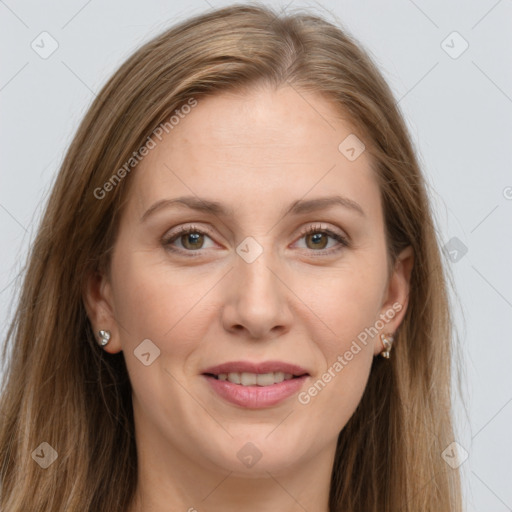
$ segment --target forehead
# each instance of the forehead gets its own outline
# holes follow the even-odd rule
[[[378,202],[378,188],[366,151],[351,161],[343,151],[346,145],[343,141],[353,141],[357,135],[350,123],[334,111],[333,105],[321,96],[285,86],[277,90],[262,88],[241,94],[228,92],[198,99],[195,107],[176,117],[173,127],[159,139],[152,137],[156,144],[136,168],[133,188],[139,211],[158,199],[183,195],[195,195],[212,198],[221,198],[235,207],[242,201],[248,205],[270,207],[277,200],[293,201],[308,195],[317,196],[338,192],[359,202]]]

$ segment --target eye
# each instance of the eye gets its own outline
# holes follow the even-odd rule
[[[333,254],[342,249],[349,246],[348,240],[342,235],[328,228],[323,228],[320,226],[311,226],[301,234],[300,240],[305,239],[306,243],[306,249],[310,249],[318,256]],[[200,254],[200,250],[208,248],[204,246],[205,237],[211,239],[207,232],[192,225],[190,226],[181,226],[177,231],[162,239],[162,243],[168,250],[190,256],[196,256],[195,252]],[[329,238],[337,242],[334,249],[324,250],[329,240]],[[180,243],[181,247],[175,245],[176,241]]]
[[[163,239],[163,245],[170,250],[178,252],[194,252],[201,249],[204,249],[204,237],[210,238],[206,232],[193,226],[181,226],[178,231]],[[173,245],[176,240],[181,243],[183,247],[176,247]]]
[[[334,253],[350,245],[346,237],[328,228],[323,228],[320,226],[310,226],[302,235],[300,239],[305,239],[306,244],[306,248],[313,248],[313,252],[318,253],[318,255],[325,255]],[[334,250],[323,251],[328,243],[329,237],[337,242]]]

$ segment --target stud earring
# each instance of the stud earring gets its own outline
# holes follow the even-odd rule
[[[100,330],[98,334],[100,339],[98,340],[98,344],[103,347],[104,346],[108,343],[111,337],[111,335],[110,331],[106,330]]]
[[[381,356],[387,359],[391,358],[390,357],[390,353],[394,340],[394,336],[390,335],[381,334],[380,336],[382,342],[384,346],[384,350],[380,353]]]

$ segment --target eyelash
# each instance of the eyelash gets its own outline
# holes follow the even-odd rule
[[[309,250],[318,256],[332,255],[345,248],[350,247],[349,241],[343,236],[338,233],[327,228],[323,228],[320,226],[310,226],[309,228],[301,233],[299,240],[310,234],[317,233],[325,234],[337,241],[340,244],[333,250],[332,248],[328,250]],[[209,232],[195,227],[196,226],[190,225],[192,226],[180,227],[178,232],[174,233],[169,237],[163,237],[162,242],[167,249],[173,252],[181,254],[185,253],[187,257],[201,256],[201,250],[184,250],[172,246],[171,243],[178,239],[184,235],[194,233],[209,236]]]

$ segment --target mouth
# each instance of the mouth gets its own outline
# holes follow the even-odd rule
[[[243,386],[269,386],[290,380],[304,377],[310,375],[306,369],[300,366],[282,361],[277,361],[272,361],[257,362],[247,361],[234,361],[224,363],[204,369],[202,374],[206,376],[220,381],[224,381]]]
[[[281,383],[281,382],[304,377],[309,375],[307,372],[299,375],[295,375],[279,371],[277,372],[258,373],[246,372],[234,372],[214,374],[215,373],[203,373],[203,375],[222,381],[227,381],[233,384],[244,386],[259,386],[263,387]]]
[[[247,361],[233,361],[207,368],[201,374],[215,395],[228,402],[240,407],[252,409],[259,409],[276,406],[288,399],[300,391],[311,375],[307,370],[300,366],[282,361],[253,362]]]

